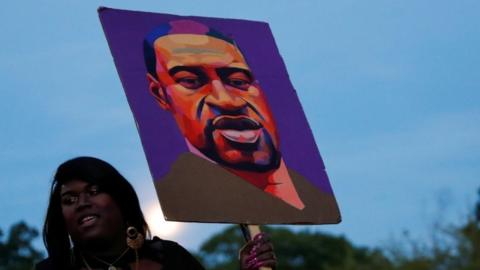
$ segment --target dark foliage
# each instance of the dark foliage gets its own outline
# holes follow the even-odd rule
[[[391,265],[387,258],[379,251],[356,247],[343,237],[339,236],[333,236],[318,232],[303,231],[299,232],[294,232],[285,228],[280,228],[266,227],[264,229],[270,236],[274,245],[279,265],[278,269],[321,270],[352,269],[391,269]],[[237,253],[244,243],[239,226],[231,226],[224,231],[214,236],[202,245],[199,256],[208,268],[213,270],[222,269],[228,270],[238,269],[238,262]]]
[[[22,221],[11,226],[9,234],[4,241],[3,237],[3,233],[0,229],[0,270],[32,270],[35,262],[39,261],[43,256],[43,254],[32,246],[32,240],[39,236],[38,231],[34,228],[28,226],[25,222]]]

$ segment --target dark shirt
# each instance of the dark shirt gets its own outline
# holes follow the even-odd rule
[[[175,242],[166,240],[159,239],[158,237],[155,237],[151,240],[147,240],[141,249],[140,252],[141,259],[148,259],[156,262],[163,266],[158,270],[204,270],[204,268],[187,250]],[[56,268],[50,258],[47,258],[36,265],[35,270],[66,270]],[[72,270],[84,267],[82,260],[76,258],[76,264],[70,268]],[[135,262],[135,257],[132,253],[132,256],[126,257],[126,261],[124,262],[128,270],[128,263]],[[107,269],[106,265],[89,265],[93,268],[98,268],[96,267]]]

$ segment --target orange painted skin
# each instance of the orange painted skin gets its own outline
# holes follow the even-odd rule
[[[156,40],[155,45],[157,60],[157,75],[159,80],[149,77],[151,88],[164,109],[172,113],[182,133],[192,145],[201,150],[206,147],[207,140],[205,132],[207,121],[212,120],[218,115],[214,108],[218,108],[227,112],[243,110],[245,116],[261,124],[266,131],[272,137],[273,145],[277,150],[279,144],[274,121],[266,100],[259,86],[245,74],[251,73],[243,57],[236,47],[222,40],[204,35],[177,34],[162,37]],[[267,162],[271,155],[264,139],[260,133],[260,144],[257,151],[247,152],[230,147],[227,139],[216,129],[213,133],[213,138],[220,158],[229,163],[243,162],[257,164],[263,164]],[[206,82],[201,82],[199,76],[190,71],[182,70],[173,74],[169,73],[174,67],[198,67],[207,77]],[[239,70],[221,78],[217,72],[217,68],[238,68]],[[201,100],[205,105],[200,106]],[[201,112],[197,113],[200,107]]]
[[[162,108],[171,112],[181,132],[190,144],[210,159],[222,165],[230,171],[240,176],[261,189],[266,190],[268,184],[273,182],[272,175],[289,176],[278,151],[279,141],[274,119],[263,92],[253,76],[242,54],[234,45],[220,39],[204,35],[192,34],[171,34],[157,39],[154,44],[157,62],[156,68],[157,78],[147,74],[150,90]],[[279,189],[270,188],[274,195]],[[303,208],[301,202],[292,203]],[[282,168],[283,174],[277,171]]]

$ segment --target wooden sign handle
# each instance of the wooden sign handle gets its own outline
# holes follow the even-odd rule
[[[261,233],[260,226],[258,225],[240,225],[245,238],[247,242],[248,241],[254,238],[256,235]],[[272,270],[272,268],[268,267],[260,267],[259,270]]]

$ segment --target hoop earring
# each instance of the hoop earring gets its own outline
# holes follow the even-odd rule
[[[126,237],[127,244],[129,247],[135,250],[141,248],[144,242],[144,236],[140,233],[138,231],[135,227],[131,226],[129,227],[128,227],[126,232],[127,234],[127,239]]]
[[[126,232],[127,234],[126,243],[127,241],[127,246],[133,249],[135,254],[136,263],[135,264],[135,270],[139,270],[139,258],[138,251],[142,246],[144,242],[144,236],[140,233],[138,231],[135,227],[131,226],[129,227],[128,227]]]

